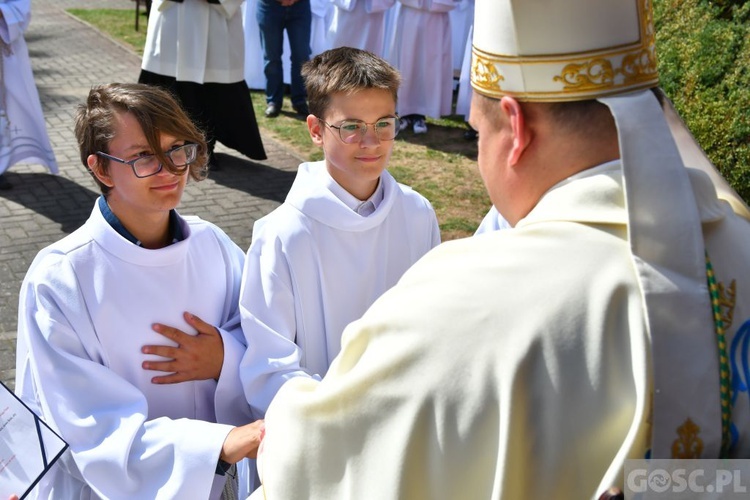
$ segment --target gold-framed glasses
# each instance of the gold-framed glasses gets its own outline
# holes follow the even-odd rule
[[[129,161],[121,159],[97,150],[96,154],[100,156],[116,162],[128,165],[132,168],[134,175],[139,178],[145,178],[156,174],[161,171],[163,166],[156,155],[145,155]],[[194,162],[197,157],[198,145],[190,143],[175,147],[163,153],[172,163],[176,167],[184,167]]]
[[[367,132],[368,127],[372,127],[378,139],[382,141],[387,141],[395,139],[399,131],[399,116],[382,117],[375,122],[369,123],[359,120],[344,120],[337,125],[330,124],[318,117],[319,121],[329,127],[338,131],[340,139],[347,144],[353,144],[361,142]]]

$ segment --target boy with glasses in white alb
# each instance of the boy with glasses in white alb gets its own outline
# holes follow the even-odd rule
[[[301,164],[291,190],[281,206],[255,223],[252,242],[247,254],[240,297],[242,324],[248,347],[239,369],[246,396],[255,417],[261,418],[279,387],[289,378],[297,376],[324,375],[340,349],[342,332],[347,324],[359,318],[378,297],[397,282],[405,270],[441,241],[437,219],[430,202],[412,189],[396,182],[386,169],[399,128],[396,106],[400,77],[398,71],[373,53],[343,46],[318,55],[302,67],[311,111],[306,121],[312,141],[323,149],[325,159],[321,161]]]
[[[182,217],[175,211],[189,177],[196,181],[204,177],[208,156],[205,139],[171,95],[157,87],[138,84],[110,84],[93,88],[78,110],[75,129],[82,162],[89,169],[102,192],[88,220],[78,230],[41,251],[30,266],[20,293],[16,380],[16,393],[71,446],[41,481],[31,498],[182,498],[219,499],[231,473],[225,474],[232,464],[256,454],[263,422],[250,422],[237,370],[245,347],[239,319],[238,301],[244,254],[218,227],[196,217]],[[170,372],[155,377],[153,371]]]

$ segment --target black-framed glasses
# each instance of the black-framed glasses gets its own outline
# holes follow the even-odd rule
[[[116,162],[128,165],[132,168],[134,175],[139,178],[145,178],[156,174],[161,171],[163,166],[156,155],[149,155],[141,156],[133,160],[127,161],[97,150],[96,154],[103,157]],[[181,146],[177,146],[163,153],[172,163],[176,167],[184,167],[194,162],[197,158],[198,146],[197,144],[188,143]]]
[[[387,141],[395,139],[399,131],[399,118],[395,116],[393,117],[384,117],[379,119],[373,123],[369,123],[359,120],[344,120],[338,125],[333,125],[326,122],[320,118],[317,119],[327,126],[338,131],[341,141],[347,144],[353,144],[361,142],[367,132],[368,126],[372,126],[378,139],[382,141]]]

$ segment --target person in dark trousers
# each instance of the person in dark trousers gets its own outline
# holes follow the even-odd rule
[[[210,157],[209,164],[214,169],[219,166],[213,150],[217,141],[254,160],[263,160],[267,158],[258,127],[248,87],[244,78],[244,32],[240,8],[243,0],[187,0],[154,0],[150,12],[147,36],[139,82],[164,87],[177,96],[191,117],[206,134]]]
[[[259,26],[264,62],[264,73],[266,80],[266,104],[265,116],[272,118],[279,116],[283,106],[284,84],[282,60],[284,37],[285,30],[289,40],[291,64],[291,101],[294,110],[299,117],[306,118],[309,113],[305,87],[301,72],[302,65],[309,60],[311,52],[310,44],[312,16],[310,0],[258,0],[256,15]]]

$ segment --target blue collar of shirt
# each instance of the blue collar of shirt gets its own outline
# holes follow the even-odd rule
[[[142,246],[141,242],[126,228],[112,211],[103,195],[98,198],[98,204],[101,212],[104,218],[116,232],[132,243],[138,246]],[[171,237],[171,242],[173,243],[181,241],[185,239],[182,227],[178,219],[175,209],[169,211],[169,233]]]

